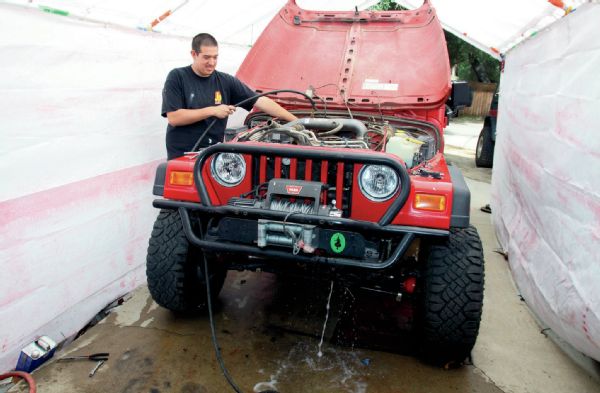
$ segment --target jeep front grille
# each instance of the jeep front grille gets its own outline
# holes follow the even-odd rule
[[[327,185],[328,189],[324,200],[320,200],[322,204],[328,204],[335,200],[337,209],[342,210],[342,217],[349,217],[351,209],[353,173],[354,165],[350,163],[322,160],[294,158],[290,158],[279,156],[261,155],[252,157],[252,188],[267,182],[271,179],[276,178],[295,180],[318,181]]]

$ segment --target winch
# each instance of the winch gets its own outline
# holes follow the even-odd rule
[[[294,213],[310,214],[322,216],[335,217],[341,217],[343,212],[336,207],[336,201],[332,200],[331,204],[322,204],[321,202],[327,190],[327,186],[320,182],[284,179],[271,179],[268,184],[267,194],[262,198],[251,199],[236,197],[232,198],[228,201],[228,205],[234,206],[273,210]]]

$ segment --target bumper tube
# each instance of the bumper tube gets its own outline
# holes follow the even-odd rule
[[[317,256],[294,255],[293,253],[276,250],[264,250],[257,247],[223,242],[213,242],[200,239],[194,232],[192,228],[189,213],[186,208],[180,207],[178,210],[181,217],[184,231],[189,241],[204,250],[240,253],[257,257],[274,258],[296,262],[307,263],[315,263],[332,266],[342,266],[364,268],[374,270],[380,270],[388,268],[395,264],[407,249],[415,237],[415,233],[405,233],[402,239],[392,254],[385,261],[376,263],[360,261],[346,258],[337,258]]]
[[[318,216],[303,214],[294,214],[288,217],[287,222],[293,223],[317,225],[327,229],[352,230],[357,230],[398,235],[408,233],[416,235],[435,236],[444,237],[450,235],[448,230],[419,227],[392,225],[382,225],[373,222],[352,220],[353,219]],[[182,208],[186,210],[197,211],[208,215],[217,216],[226,216],[253,219],[259,219],[284,220],[289,213],[282,211],[276,211],[261,209],[238,207],[226,205],[222,206],[213,206],[209,207],[195,202],[189,202],[160,199],[155,199],[152,204],[155,208],[175,210]]]
[[[399,175],[401,187],[400,193],[396,197],[391,205],[379,220],[379,224],[383,226],[390,224],[407,201],[411,187],[410,177],[406,168],[399,162],[386,156],[369,153],[346,151],[324,153],[323,151],[310,149],[295,149],[276,146],[252,145],[241,143],[221,143],[210,146],[199,153],[194,168],[194,179],[202,205],[209,207],[212,206],[204,180],[201,174],[205,163],[210,156],[217,153],[229,152],[243,154],[276,155],[292,158],[315,159],[326,160],[374,165],[386,165],[392,168]]]

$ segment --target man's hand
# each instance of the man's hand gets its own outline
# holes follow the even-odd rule
[[[217,106],[213,107],[213,116],[214,116],[220,119],[223,119],[234,113],[236,109],[234,106],[222,104]]]

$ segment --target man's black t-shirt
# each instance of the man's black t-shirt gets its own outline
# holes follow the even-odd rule
[[[166,117],[167,112],[171,112],[180,109],[198,109],[221,104],[234,105],[255,95],[253,91],[235,77],[215,70],[209,77],[201,77],[194,73],[191,66],[173,69],[168,75],[163,89],[162,116]],[[166,142],[168,159],[176,158],[191,150],[199,138],[213,120],[218,119],[202,141],[201,146],[208,146],[223,140],[227,119],[219,119],[215,117],[210,117],[201,121],[185,126],[167,126]],[[257,100],[251,100],[240,107],[250,111]]]

